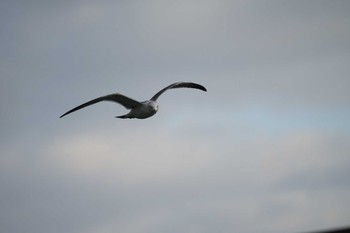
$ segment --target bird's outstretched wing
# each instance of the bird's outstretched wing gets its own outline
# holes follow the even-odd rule
[[[116,102],[124,106],[125,108],[130,109],[134,108],[135,107],[143,105],[139,102],[130,98],[125,96],[118,93],[114,93],[116,94],[112,94],[96,98],[92,100],[78,106],[70,110],[61,116],[59,117],[61,118],[68,114],[93,104],[97,103],[101,101],[111,101]]]
[[[176,88],[193,88],[198,89],[203,91],[207,91],[205,87],[201,85],[195,83],[189,82],[176,82],[178,83],[174,83],[164,88],[154,95],[151,99],[152,101],[156,101],[160,95],[164,93],[166,90]]]

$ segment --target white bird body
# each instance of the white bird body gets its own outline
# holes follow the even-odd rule
[[[189,82],[177,82],[166,87],[161,90],[154,95],[149,101],[139,102],[123,95],[118,93],[108,95],[99,97],[78,106],[70,110],[61,116],[59,117],[61,118],[68,114],[93,104],[97,103],[101,101],[111,101],[116,102],[124,106],[125,108],[130,109],[130,112],[126,114],[121,116],[117,116],[117,118],[123,118],[121,119],[131,118],[144,119],[153,116],[158,110],[158,105],[156,101],[161,94],[170,89],[177,88],[193,88],[198,89],[203,91],[207,91],[206,88],[198,84]]]
[[[158,104],[154,101],[144,101],[141,106],[131,109],[131,110],[128,114],[121,116],[118,117],[120,118],[130,118],[145,119],[154,115],[158,110]]]

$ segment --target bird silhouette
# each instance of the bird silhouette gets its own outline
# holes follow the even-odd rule
[[[132,118],[143,119],[153,116],[158,110],[158,105],[156,101],[159,97],[162,94],[166,91],[170,89],[181,88],[191,88],[198,89],[203,91],[207,91],[205,87],[199,84],[191,82],[176,82],[164,88],[158,92],[149,100],[141,102],[132,99],[119,93],[116,93],[103,96],[94,99],[80,105],[72,109],[60,116],[61,118],[71,113],[91,105],[103,101],[110,101],[118,103],[122,105],[127,109],[130,109],[130,112],[124,115],[116,116],[118,118],[124,119],[128,118]]]

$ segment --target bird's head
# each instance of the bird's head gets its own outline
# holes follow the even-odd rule
[[[150,101],[148,105],[149,110],[152,112],[156,113],[158,110],[158,104],[154,101]]]

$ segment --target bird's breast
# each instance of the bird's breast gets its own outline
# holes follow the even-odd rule
[[[144,119],[152,116],[157,112],[155,110],[146,105],[142,105],[142,106],[135,108],[131,111],[133,116],[136,118],[140,119]]]

